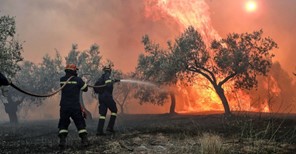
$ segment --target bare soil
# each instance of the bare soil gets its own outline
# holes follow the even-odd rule
[[[295,153],[296,149],[296,115],[285,114],[243,113],[239,112],[231,116],[225,116],[219,113],[189,114],[191,115],[179,114],[171,115],[167,114],[149,115],[118,115],[116,126],[116,133],[101,137],[95,136],[97,123],[97,118],[87,122],[87,127],[89,134],[90,146],[86,147],[81,147],[79,138],[73,122],[71,123],[67,140],[67,148],[63,150],[58,148],[57,126],[58,120],[50,120],[26,122],[22,122],[17,125],[13,125],[6,123],[0,124],[0,145],[1,153],[98,153],[198,153],[213,153],[208,149],[217,149],[216,153]],[[213,137],[205,137],[205,134],[209,134]],[[204,148],[206,143],[209,148]]]

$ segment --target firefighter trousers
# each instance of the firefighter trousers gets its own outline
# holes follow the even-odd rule
[[[66,137],[68,133],[68,128],[71,121],[70,122],[70,118],[73,120],[76,127],[78,131],[80,137],[83,137],[87,135],[85,119],[83,118],[81,109],[65,109],[61,108],[60,111],[60,117],[58,125],[59,131],[59,137]]]
[[[108,109],[111,111],[111,115],[107,128],[107,130],[112,132],[114,131],[114,127],[117,115],[117,108],[116,103],[113,98],[112,95],[101,95],[99,98],[99,104],[100,102],[99,109],[99,113],[100,115],[97,130],[97,132],[102,133],[103,133],[104,124],[105,122],[106,116]]]

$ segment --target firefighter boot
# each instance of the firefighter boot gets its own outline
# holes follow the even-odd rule
[[[63,149],[66,147],[66,141],[67,133],[59,133],[59,135],[58,135],[60,140],[59,142],[59,146],[62,150]]]
[[[64,149],[66,146],[66,138],[64,137],[60,137],[59,147],[62,149]]]
[[[85,147],[89,146],[89,141],[87,135],[87,133],[85,132],[83,133],[79,133],[79,135],[81,139],[81,146]]]
[[[96,136],[105,136],[106,135],[103,131],[105,120],[106,119],[101,119],[101,116],[98,123],[98,124]]]
[[[108,126],[106,130],[107,131],[111,133],[115,133],[114,128],[114,126],[116,118],[116,113],[112,113],[110,119]]]

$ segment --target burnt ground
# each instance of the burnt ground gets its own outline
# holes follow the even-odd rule
[[[155,115],[118,115],[116,126],[117,133],[101,137],[96,137],[95,132],[97,123],[97,119],[87,122],[87,128],[89,132],[90,146],[85,148],[80,146],[80,140],[74,126],[73,122],[71,123],[67,140],[67,148],[61,151],[58,146],[57,127],[58,120],[54,120],[27,122],[23,122],[16,126],[5,123],[0,124],[0,145],[1,153],[97,153],[197,153],[295,153],[296,149],[296,115],[289,115],[254,113],[236,113],[230,117],[226,117],[222,114],[198,114],[184,115],[180,114],[172,115],[165,114]]]

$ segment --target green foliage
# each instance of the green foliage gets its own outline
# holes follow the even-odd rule
[[[262,38],[263,31],[261,30],[252,33],[248,33],[238,34],[234,33],[228,35],[226,39],[223,39],[219,41],[214,41],[212,44],[212,48],[215,54],[214,56],[214,60],[219,71],[224,76],[232,76],[235,81],[235,88],[250,89],[257,85],[256,75],[266,75],[270,68],[272,64],[271,58],[275,56],[269,52],[278,46],[271,38]]]
[[[38,66],[38,70],[35,71],[37,71],[36,76],[40,81],[38,86],[39,86],[42,88],[38,91],[44,93],[48,93],[60,87],[59,80],[63,73],[64,72],[62,72],[64,68],[62,64],[62,58],[61,56],[57,51],[56,54],[54,58],[52,58],[47,55],[44,56],[41,64],[37,65]]]
[[[171,53],[173,61],[174,61],[177,69],[182,72],[189,68],[196,66],[199,67],[205,67],[205,66],[209,59],[209,53],[206,49],[206,46],[202,39],[201,35],[192,27],[189,27],[180,37],[175,40],[175,44],[173,48],[172,49],[172,53]]]
[[[65,58],[67,64],[71,63],[76,64],[79,69],[78,74],[79,76],[84,77],[89,81],[92,83],[94,83],[96,79],[100,78],[99,77],[102,73],[99,68],[102,62],[102,56],[100,56],[99,46],[95,44],[92,45],[89,50],[80,51],[78,50],[78,46],[79,45],[76,44],[72,45],[72,49],[69,53],[67,57]]]
[[[21,53],[23,49],[22,44],[18,41],[16,40],[15,35],[16,34],[15,29],[16,29],[15,25],[15,21],[13,17],[7,16],[0,16],[0,71],[5,73],[8,77],[12,77],[14,76],[16,72],[20,70],[18,63],[23,60]]]
[[[174,78],[175,74],[173,73],[169,73],[170,67],[171,62],[169,56],[165,50],[161,49],[160,48],[159,44],[155,44],[151,42],[148,36],[147,35],[143,37],[142,41],[144,45],[146,54],[142,54],[139,56],[137,70],[141,79],[146,80],[153,81],[157,83],[166,83],[166,81],[170,81]],[[157,74],[159,75],[154,75]]]
[[[256,75],[266,75],[270,69],[274,55],[269,52],[278,46],[270,37],[264,38],[262,30],[251,33],[237,34],[236,33],[230,34],[224,39],[213,41],[210,48],[207,48],[200,34],[192,27],[188,27],[178,38],[176,38],[174,43],[168,41],[168,49],[162,49],[158,43],[152,43],[147,35],[143,37],[142,41],[144,45],[145,53],[140,55],[137,68],[137,72],[141,79],[157,82],[160,85],[174,85],[178,81],[184,81],[190,84],[196,82],[197,75],[200,75],[209,81],[219,96],[227,113],[230,113],[228,102],[224,94],[223,85],[231,80],[234,81],[234,88],[241,89],[250,89],[257,86]]]
[[[119,105],[120,111],[122,114],[126,113],[126,106],[132,98],[132,94],[136,93],[137,89],[138,90],[137,86],[139,85],[132,83],[122,83],[120,82],[115,84],[115,88],[113,90],[113,94],[115,102]],[[117,79],[130,79],[134,78],[134,73],[126,73],[126,74],[121,72],[117,70],[115,70],[113,74],[114,78]]]
[[[60,87],[59,80],[62,74],[63,67],[62,65],[62,61],[61,57],[59,53],[56,53],[56,57],[52,58],[47,55],[44,56],[43,59],[42,63],[38,64],[33,63],[25,60],[21,66],[21,70],[17,72],[14,79],[13,78],[13,82],[23,89],[29,92],[37,94],[47,94],[52,92]],[[9,92],[14,99],[17,100],[21,100],[29,102],[29,104],[35,104],[40,105],[45,98],[38,98],[27,95],[19,92],[12,88],[11,89],[10,87]]]

